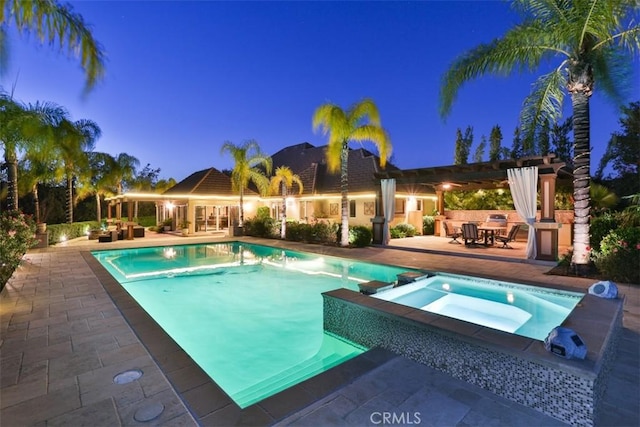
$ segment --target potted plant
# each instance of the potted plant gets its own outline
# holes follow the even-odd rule
[[[187,236],[189,233],[189,229],[190,221],[186,220],[185,220],[180,223],[180,225],[181,231],[183,236]]]
[[[169,231],[171,231],[173,220],[172,222],[172,218],[168,218],[164,220],[162,224],[162,230],[166,232]]]

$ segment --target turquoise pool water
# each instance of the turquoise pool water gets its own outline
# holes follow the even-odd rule
[[[400,268],[234,242],[226,243],[91,252],[101,263],[156,321],[241,408],[248,406],[362,353],[365,349],[323,331],[322,292],[342,287],[357,291],[358,283],[374,280],[394,282],[398,274],[411,270]]]
[[[465,321],[542,341],[554,327],[561,325],[585,294],[484,279],[459,275],[437,273],[430,277],[374,295],[375,297]]]

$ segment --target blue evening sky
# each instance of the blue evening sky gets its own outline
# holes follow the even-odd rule
[[[520,19],[505,2],[494,1],[285,2],[77,1],[71,3],[90,25],[107,54],[106,77],[86,98],[82,96],[84,77],[77,60],[48,46],[40,46],[35,36],[19,37],[11,31],[11,64],[0,83],[8,91],[15,84],[14,96],[22,102],[51,101],[67,107],[73,119],[92,119],[104,132],[95,149],[115,155],[124,151],[161,170],[161,177],[181,180],[194,171],[213,166],[221,170],[233,167],[232,159],[219,153],[224,140],[238,144],[254,138],[268,155],[284,147],[307,141],[317,146],[327,144],[324,136],[312,132],[311,117],[316,107],[328,101],[345,107],[367,96],[379,106],[383,126],[389,131],[394,149],[392,162],[402,169],[452,165],[457,128],[474,127],[473,150],[497,123],[503,129],[503,146],[510,147],[521,106],[537,74],[479,78],[463,87],[449,117],[444,122],[438,114],[440,78],[457,54],[502,35]],[[611,133],[620,130],[618,109],[598,93],[597,88],[591,102],[592,146],[592,173],[602,157]],[[635,57],[634,75],[625,104],[638,99],[640,61]],[[570,98],[564,100],[570,116]]]

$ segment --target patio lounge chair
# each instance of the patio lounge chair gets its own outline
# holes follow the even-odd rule
[[[462,225],[462,236],[465,245],[472,245],[476,246],[479,239],[480,239],[477,225],[472,223],[466,223]]]
[[[500,248],[505,248],[512,249],[512,248],[508,243],[512,241],[515,241],[517,234],[520,228],[520,224],[516,224],[511,227],[511,228],[507,236],[495,236],[495,239],[503,243],[503,246]]]
[[[447,223],[448,222],[443,222],[444,229],[446,237],[449,237],[453,239],[448,243],[454,243],[461,244],[461,242],[457,240],[460,236],[461,238],[461,233],[455,231],[454,227]]]

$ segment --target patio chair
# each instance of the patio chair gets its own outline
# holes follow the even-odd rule
[[[460,236],[461,238],[461,233],[455,231],[454,227],[447,223],[448,222],[443,222],[444,229],[446,237],[449,237],[453,239],[448,243],[454,243],[461,244],[461,242],[457,240]]]
[[[502,236],[496,235],[495,238],[498,241],[502,242],[503,246],[499,248],[504,248],[513,249],[508,243],[516,240],[516,237],[518,232],[520,228],[520,224],[516,224],[511,227],[511,228],[507,236]]]
[[[472,245],[476,246],[479,239],[480,239],[477,225],[472,223],[466,223],[462,225],[462,236],[465,245]]]

